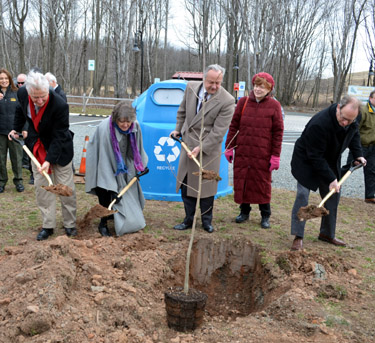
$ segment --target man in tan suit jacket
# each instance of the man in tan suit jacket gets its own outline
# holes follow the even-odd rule
[[[192,174],[200,169],[193,160],[193,156],[200,160],[200,146],[199,139],[201,131],[201,121],[204,120],[204,129],[202,143],[202,167],[207,170],[212,170],[218,173],[220,168],[221,150],[222,142],[230,124],[234,111],[234,99],[221,85],[226,70],[220,66],[216,64],[207,67],[204,73],[204,80],[188,82],[183,99],[178,110],[176,128],[170,135],[181,136],[183,140],[191,150],[191,155],[186,153],[184,149],[181,150],[177,177],[176,192],[181,188],[181,192],[185,210],[185,218],[182,224],[175,225],[174,230],[185,230],[191,228],[195,212],[198,184],[198,177]],[[211,234],[214,230],[212,224],[212,213],[214,201],[214,197],[217,192],[218,180],[203,180],[200,201],[202,228]]]

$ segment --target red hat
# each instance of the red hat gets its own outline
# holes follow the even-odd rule
[[[265,79],[268,83],[270,83],[272,87],[271,90],[274,88],[275,83],[273,77],[269,74],[265,72],[261,72],[259,73],[254,75],[252,79],[252,84],[254,85],[255,80],[257,77]]]

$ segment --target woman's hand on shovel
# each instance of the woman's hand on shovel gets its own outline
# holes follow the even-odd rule
[[[115,203],[113,204],[118,204],[120,201],[122,197],[120,197],[117,195],[119,194],[113,191],[109,191],[111,195],[111,201],[115,200],[116,199]]]

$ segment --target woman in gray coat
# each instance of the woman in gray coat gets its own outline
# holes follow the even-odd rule
[[[99,204],[107,208],[116,197],[119,192],[140,172],[146,168],[148,158],[144,150],[141,129],[136,119],[136,112],[129,102],[124,101],[117,104],[114,108],[111,116],[103,121],[98,127],[94,135],[90,140],[87,148],[85,185],[87,193],[98,195]],[[146,226],[143,211],[145,200],[138,180],[119,200],[112,208],[118,211],[114,215],[115,228],[116,234],[120,236],[126,233],[135,232]],[[109,236],[107,221],[109,217],[101,218],[98,229],[102,236]]]

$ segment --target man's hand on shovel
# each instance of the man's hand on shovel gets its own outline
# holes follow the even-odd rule
[[[200,150],[200,147],[198,146],[196,147],[191,151],[187,153],[188,157],[191,159],[196,159],[199,154]]]
[[[50,163],[47,161],[46,161],[39,167],[37,167],[39,173],[43,175],[44,172],[48,173],[48,172],[50,168]]]
[[[188,157],[194,161],[197,165],[198,167],[202,169],[202,178],[208,180],[213,180],[220,181],[221,179],[220,175],[216,172],[211,170],[206,170],[202,168],[201,167],[200,163],[196,157],[199,154],[200,150],[199,146],[194,148],[192,152],[183,140],[180,134],[178,134],[178,136],[174,135],[174,130],[170,135],[171,138],[176,141],[179,142],[186,152]],[[199,172],[193,172],[193,175],[199,175]]]
[[[330,183],[329,188],[330,191],[334,189],[336,193],[339,193],[340,191],[341,185],[339,185],[337,179],[336,179]]]
[[[341,179],[337,182],[336,178],[329,186],[330,191],[323,199],[318,206],[313,205],[309,205],[304,207],[301,207],[298,211],[297,215],[300,221],[307,220],[313,218],[321,217],[329,214],[329,211],[323,207],[324,203],[336,192],[339,192],[341,186],[346,179],[357,169],[365,165],[367,161],[362,157],[352,162],[350,168]]]
[[[18,131],[12,130],[11,130],[8,135],[8,138],[11,142],[13,137],[14,138],[19,139],[20,135],[16,132]]]

